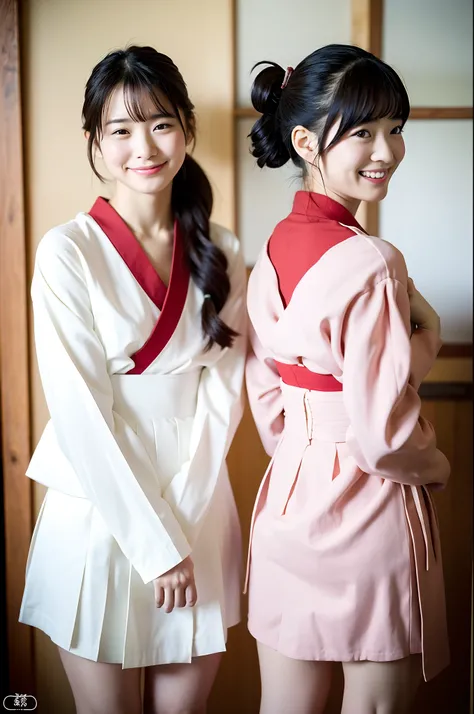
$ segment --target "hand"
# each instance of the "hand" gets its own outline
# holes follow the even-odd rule
[[[408,292],[410,303],[410,316],[411,322],[420,328],[433,331],[439,335],[440,331],[440,319],[437,313],[419,292],[414,285],[413,280],[408,278]]]
[[[163,607],[165,612],[170,613],[174,607],[191,607],[195,605],[197,601],[197,594],[194,576],[194,567],[190,555],[180,563],[158,578],[154,580],[155,601],[158,608]]]

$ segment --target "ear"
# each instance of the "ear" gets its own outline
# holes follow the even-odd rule
[[[101,156],[101,154],[100,145],[96,137],[96,139],[93,144],[93,153],[98,155]],[[88,131],[84,131],[84,136],[87,141],[88,141],[90,136],[90,132]]]
[[[291,139],[293,147],[297,154],[307,162],[313,163],[318,151],[318,143],[316,135],[305,127],[300,125],[294,127],[291,134]]]

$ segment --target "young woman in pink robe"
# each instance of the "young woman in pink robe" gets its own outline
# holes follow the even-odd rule
[[[99,177],[99,168],[113,179],[111,199],[98,198],[90,210],[47,232],[38,246],[32,287],[36,348],[43,387],[51,417],[32,458],[27,475],[48,487],[31,543],[20,620],[45,632],[57,646],[73,692],[78,714],[140,714],[142,670],[146,714],[203,712],[227,640],[227,629],[239,621],[240,590],[240,528],[226,466],[226,454],[242,413],[242,389],[246,351],[245,268],[238,239],[229,231],[210,222],[213,196],[208,178],[187,151],[195,137],[195,115],[183,78],[170,58],[147,46],[111,52],[96,65],[86,86],[83,117],[91,166]]]
[[[379,59],[357,47],[334,45],[315,51],[292,70],[270,63],[257,75],[252,90],[252,104],[262,114],[251,130],[252,151],[260,167],[278,168],[291,159],[303,172],[304,190],[296,192],[292,212],[278,224],[262,250],[249,280],[248,297],[252,349],[247,362],[247,384],[251,408],[264,446],[272,458],[258,494],[253,517],[249,558],[249,630],[257,640],[262,682],[261,714],[315,714],[323,712],[330,685],[332,662],[343,662],[345,685],[343,714],[400,714],[407,711],[422,673],[427,681],[449,663],[441,555],[437,519],[431,492],[446,485],[450,464],[437,448],[433,427],[420,414],[419,385],[433,365],[440,345],[438,316],[413,286],[402,254],[390,243],[366,233],[354,217],[361,201],[381,201],[405,152],[402,130],[410,111],[408,96],[397,74]]]

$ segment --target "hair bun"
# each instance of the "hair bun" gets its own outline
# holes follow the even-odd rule
[[[257,111],[262,114],[271,114],[276,112],[282,92],[281,86],[285,76],[285,71],[281,66],[276,63],[263,61],[256,64],[252,69],[252,71],[261,64],[269,65],[261,70],[254,80],[251,91],[251,98],[252,104]]]
[[[249,135],[251,142],[251,153],[257,160],[257,165],[261,167],[277,168],[285,164],[290,158],[290,153],[283,140],[277,112],[282,92],[282,86],[285,76],[285,70],[276,63],[263,61],[256,64],[253,68],[263,64],[268,65],[258,74],[253,83],[251,91],[251,99],[253,107],[262,115],[255,123]]]

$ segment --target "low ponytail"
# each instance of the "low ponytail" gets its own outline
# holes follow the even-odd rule
[[[227,270],[228,265],[226,255],[210,240],[210,216],[213,204],[212,188],[206,175],[199,164],[187,153],[183,165],[173,181],[172,194],[172,210],[182,230],[185,242],[185,250],[192,278],[205,295],[201,315],[202,330],[208,338],[207,351],[216,343],[222,348],[231,347],[237,334],[220,319],[219,314],[226,302],[230,292],[230,282]]]

